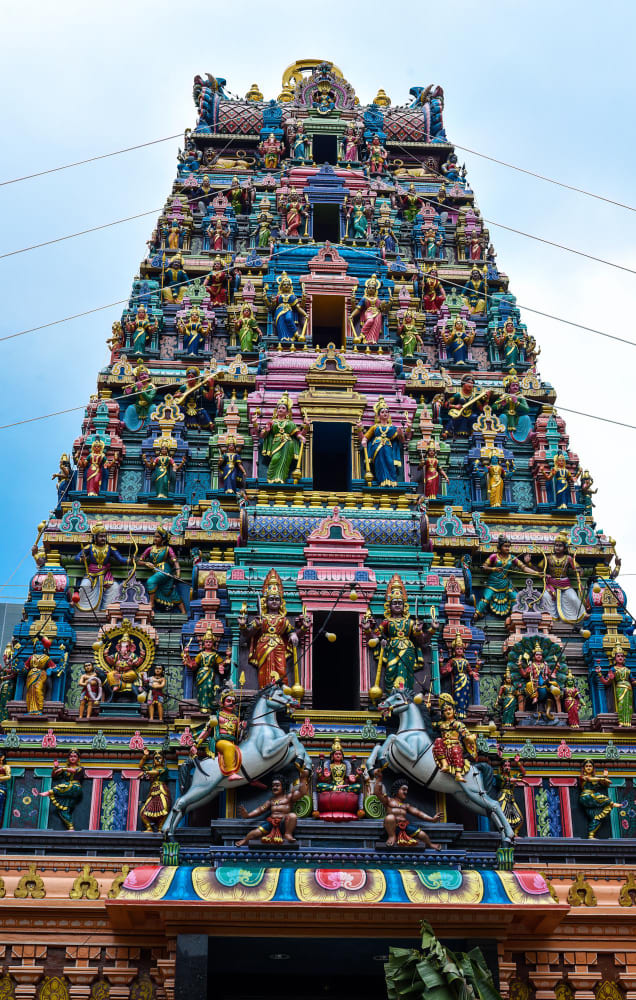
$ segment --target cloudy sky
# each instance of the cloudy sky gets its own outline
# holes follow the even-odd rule
[[[353,0],[300,5],[280,2],[184,5],[157,0],[99,0],[95,2],[32,0],[5,11],[3,57],[0,67],[3,107],[0,181],[176,133],[195,123],[190,85],[196,72],[225,76],[231,92],[242,96],[255,81],[267,98],[279,95],[282,70],[299,57],[325,58],[338,64],[364,104],[382,87],[396,104],[406,102],[411,85],[442,84],[446,98],[445,125],[451,141],[635,206],[633,109],[636,88],[633,61],[636,6],[629,1],[606,0],[601,8],[590,0],[496,0],[374,5]],[[30,552],[36,525],[54,505],[53,474],[62,451],[70,451],[99,368],[107,361],[105,341],[121,306],[0,344],[0,425],[78,406],[74,413],[0,430],[3,477],[0,599],[21,597],[32,570]],[[0,188],[0,254],[163,206],[174,175],[178,139],[100,162]],[[0,260],[1,337],[126,297],[155,219],[151,215],[85,236]],[[469,177],[484,217],[636,270],[635,213],[545,183],[466,153]],[[519,303],[635,341],[635,274],[549,247],[490,225],[500,268],[507,272]],[[561,405],[636,425],[634,376],[636,349],[526,312],[523,318],[541,346],[540,373],[557,388]],[[627,590],[636,591],[636,538],[632,510],[636,478],[632,465],[636,431],[566,414],[573,449],[597,480],[597,524],[618,540]]]

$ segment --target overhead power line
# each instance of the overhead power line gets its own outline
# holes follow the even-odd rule
[[[165,137],[98,155],[67,164],[11,179],[0,181],[0,187],[5,186],[40,177],[45,175],[83,165],[119,155],[142,148],[147,147],[182,137],[184,133],[177,133],[177,134]]]
[[[456,148],[511,169],[574,192],[623,208],[632,212],[636,212],[636,207],[615,200],[586,190],[562,181],[558,180],[528,169],[515,165],[456,143],[452,143]]]

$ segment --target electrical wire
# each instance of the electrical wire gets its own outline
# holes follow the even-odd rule
[[[456,148],[490,161],[541,180],[543,181],[586,196],[601,201],[623,208],[632,212],[636,212],[636,207],[612,199],[586,190],[581,188],[505,161],[499,159],[490,155],[482,153],[454,142],[450,143]]]
[[[36,178],[53,173],[94,162],[125,153],[182,137],[183,132],[176,134],[128,147],[109,152],[105,154],[96,155],[79,161],[75,161],[71,163],[11,179],[0,181],[0,187],[9,185]]]

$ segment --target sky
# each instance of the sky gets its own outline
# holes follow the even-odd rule
[[[451,6],[425,0],[397,7],[342,0],[303,5],[280,2],[181,6],[161,0],[62,1],[29,0],[4,11],[0,81],[3,97],[0,181],[181,132],[196,123],[191,81],[196,73],[226,77],[228,91],[241,96],[256,82],[267,99],[278,96],[283,69],[299,58],[322,58],[338,65],[365,105],[381,86],[396,105],[407,102],[412,85],[440,84],[445,90],[445,125],[450,141],[636,207],[633,44],[636,28],[636,5],[630,2],[574,0],[456,0]],[[30,551],[39,523],[56,503],[52,476],[62,452],[70,452],[98,371],[109,359],[105,343],[121,305],[0,344],[0,421],[2,425],[77,406],[75,412],[0,430],[2,539],[0,547],[0,600],[24,598],[33,566]],[[0,188],[0,254],[163,206],[175,175],[178,139],[94,163]],[[0,337],[127,297],[156,217],[151,215],[85,236],[0,260]],[[484,218],[563,244],[636,271],[635,213],[559,188],[458,150]],[[489,224],[500,267],[521,304],[635,341],[634,274],[553,248]],[[634,377],[636,349],[524,311],[521,316],[540,345],[539,373],[556,387],[562,406],[636,425]],[[627,591],[636,596],[636,534],[631,513],[636,480],[633,459],[636,431],[565,413],[572,449],[595,478],[597,526],[616,539]]]

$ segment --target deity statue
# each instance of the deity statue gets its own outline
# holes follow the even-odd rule
[[[154,667],[152,674],[147,675],[147,684],[148,690],[147,699],[149,720],[153,721],[155,717],[155,708],[157,716],[159,722],[163,721],[165,692],[167,680],[164,666],[157,663]]]
[[[611,787],[611,780],[606,769],[601,777],[595,774],[595,767],[592,760],[588,759],[583,762],[579,778],[579,804],[587,815],[588,827],[588,839],[594,839],[597,832],[603,820],[615,809],[620,809],[621,805],[617,802],[613,802],[611,798],[600,789]]]
[[[469,279],[462,290],[462,294],[471,314],[476,315],[481,314],[486,312],[487,289],[486,281],[480,269],[475,266],[471,271]]]
[[[202,375],[198,368],[191,366],[186,369],[185,380],[179,387],[179,392],[174,399],[175,404],[183,407],[185,414],[185,424],[187,428],[195,428],[209,430],[213,428],[215,417],[222,415],[224,398],[222,388],[215,385],[214,377]]]
[[[88,496],[99,496],[101,491],[103,473],[111,468],[115,463],[114,458],[106,459],[105,452],[105,443],[97,436],[91,443],[88,457],[81,454],[81,450],[76,456],[76,466],[84,472],[84,486]]]
[[[124,422],[129,431],[140,431],[144,426],[157,391],[151,380],[148,370],[142,365],[138,365],[134,371],[134,383],[124,388],[124,395],[132,394],[135,400],[125,409]]]
[[[515,369],[521,359],[521,352],[525,348],[527,339],[523,331],[516,329],[514,320],[509,316],[505,321],[502,327],[493,332],[492,337],[494,343],[500,349],[502,356],[501,360],[504,367],[509,370]]]
[[[227,249],[229,233],[226,221],[223,217],[217,217],[210,222],[206,230],[206,234],[209,241],[209,250],[217,252],[222,252]]]
[[[451,153],[446,161],[440,167],[441,172],[448,181],[455,182],[462,180],[457,156],[455,153]]]
[[[83,611],[101,611],[120,599],[121,586],[113,578],[112,570],[113,564],[126,565],[129,560],[120,554],[117,548],[109,544],[104,524],[100,520],[91,527],[92,543],[81,548],[79,552],[74,558],[74,562],[82,562],[85,573],[78,587],[79,597],[78,608]]]
[[[115,643],[105,649],[101,643],[94,648],[99,652],[107,669],[105,683],[109,693],[109,701],[126,701],[135,700],[140,703],[147,700],[147,676],[143,668],[147,659],[146,650],[141,643],[137,643],[131,632],[130,622],[124,621],[121,627],[121,634]]]
[[[522,443],[526,441],[532,429],[532,421],[529,415],[530,407],[522,393],[516,370],[512,369],[503,379],[503,392],[493,404],[493,409],[506,429],[508,436],[517,443]]]
[[[489,399],[491,394],[490,390],[483,391],[476,389],[474,377],[470,375],[464,375],[461,380],[460,388],[444,401],[443,408],[448,410],[449,418],[447,426],[443,433],[443,437],[463,438],[468,437],[472,432],[472,427],[478,414],[482,412]]]
[[[580,694],[578,690],[574,676],[570,668],[568,668],[563,688],[563,706],[566,713],[568,726],[572,728],[580,728]]]
[[[66,765],[60,765],[56,759],[53,763],[52,780],[63,779],[53,786],[49,791],[40,793],[42,798],[48,797],[56,812],[66,829],[71,831],[75,830],[73,823],[73,811],[82,799],[82,785],[85,775],[84,769],[81,765],[79,754],[76,750],[71,750],[68,755]]]
[[[443,287],[439,279],[437,269],[432,267],[425,275],[423,291],[423,304],[424,310],[428,312],[439,313],[443,304],[447,298]]]
[[[300,429],[292,419],[292,405],[288,394],[284,393],[278,402],[270,421],[262,427],[258,427],[256,413],[254,417],[253,436],[263,438],[263,455],[268,462],[267,483],[286,483],[289,478],[294,461],[299,464],[305,440],[305,436],[310,426],[305,418]]]
[[[164,610],[170,610],[177,605],[183,615],[186,611],[181,593],[178,585],[181,573],[179,562],[173,549],[169,544],[169,532],[165,529],[158,526],[155,531],[153,538],[153,545],[145,549],[140,558],[140,564],[151,570],[152,574],[146,582],[151,606],[154,611],[156,603]]]
[[[266,300],[270,309],[274,312],[274,325],[279,342],[290,342],[296,340],[304,341],[308,319],[307,314],[293,291],[293,284],[287,273],[283,272],[277,280],[278,284],[278,292],[275,296],[269,297],[269,285],[265,284],[263,288]],[[303,325],[299,334],[296,321],[295,313],[303,320]]]
[[[148,345],[148,337],[157,331],[158,325],[156,319],[151,319],[144,305],[139,305],[134,318],[128,318],[125,323],[126,331],[130,338],[130,350],[133,355],[141,355],[145,353]]]
[[[395,234],[390,224],[386,223],[382,223],[379,228],[378,241],[378,246],[380,249],[383,260],[386,260],[386,254],[397,254],[397,242]]]
[[[111,350],[111,356],[110,360],[111,364],[118,360],[125,347],[125,334],[122,325],[120,321],[114,321],[111,330],[111,337],[106,340],[106,346]]]
[[[313,815],[317,818],[332,822],[343,822],[361,818],[365,812],[359,809],[360,797],[364,784],[364,768],[353,759],[349,765],[345,759],[340,741],[337,737],[332,744],[329,761],[325,762],[324,755],[320,755],[316,778],[317,808]]]
[[[163,753],[155,752],[151,763],[149,749],[145,747],[140,764],[140,769],[142,773],[142,780],[151,781],[148,795],[140,810],[140,817],[145,832],[159,832],[170,810],[171,804],[170,794],[168,786],[168,771]]]
[[[497,799],[506,818],[512,827],[517,837],[524,820],[524,816],[515,799],[514,791],[516,787],[529,785],[525,778],[525,769],[518,756],[513,760],[521,776],[514,775],[512,762],[506,759],[502,761],[501,770],[497,777],[498,792]]]
[[[60,458],[59,465],[59,471],[52,474],[51,479],[57,480],[58,502],[62,501],[71,487],[73,475],[68,454],[64,453]]]
[[[598,489],[593,489],[594,480],[588,471],[584,470],[581,475],[579,489],[581,502],[584,507],[584,515],[593,519],[593,509],[595,505],[591,497],[598,492]]]
[[[232,435],[226,439],[225,445],[220,447],[221,456],[219,462],[219,487],[225,494],[237,494],[245,488],[246,470],[237,451],[237,441]]]
[[[465,656],[466,648],[464,640],[461,634],[458,630],[450,645],[452,656],[442,667],[440,672],[442,677],[447,675],[451,676],[455,709],[455,714],[458,719],[466,719],[471,698],[471,677],[474,681],[479,679],[479,668],[481,664],[479,659],[473,667]]]
[[[495,711],[499,711],[501,715],[501,727],[515,726],[515,714],[518,702],[515,685],[513,682],[511,672],[508,666],[505,671],[503,682],[500,686],[494,706]]]
[[[369,203],[367,202],[359,191],[354,197],[352,203],[346,207],[347,219],[346,236],[356,241],[369,241],[371,219],[373,216],[373,211]]]
[[[438,459],[435,444],[431,442],[426,450],[425,456],[422,462],[422,478],[423,492],[426,499],[436,499],[441,493],[441,482],[442,478],[448,485],[449,479],[445,471],[441,466]]]
[[[546,565],[545,591],[539,603],[540,608],[549,612],[553,618],[573,625],[581,622],[587,613],[580,597],[582,588],[580,573],[575,557],[569,554],[568,545],[568,536],[564,531],[556,536],[553,545],[553,553],[547,556]],[[573,582],[573,578],[576,583],[576,590]]]
[[[150,458],[142,454],[143,464],[151,472],[151,485],[157,499],[169,499],[170,495],[174,493],[177,474],[184,468],[186,460],[185,454],[178,465],[171,456],[168,444],[162,444],[158,454]]]
[[[566,464],[566,457],[561,451],[554,455],[553,464],[551,469],[544,468],[545,479],[553,481],[554,497],[554,505],[556,509],[566,509],[572,505],[571,495],[572,489],[577,477],[569,471]]]
[[[176,321],[176,328],[183,338],[183,349],[186,354],[197,356],[204,345],[206,337],[210,331],[210,324],[203,316],[200,310],[197,306],[193,306],[185,318],[178,318]]]
[[[388,155],[387,150],[382,146],[378,134],[373,136],[371,143],[366,143],[368,170],[370,176],[377,175],[381,175],[384,171],[386,162]]]
[[[233,176],[228,194],[228,198],[235,215],[237,215],[244,213],[245,193],[237,176]]]
[[[78,717],[81,719],[85,717],[88,719],[92,716],[94,708],[100,706],[102,701],[103,693],[102,681],[92,662],[89,661],[84,664],[84,669],[78,681],[81,692],[79,704]]]
[[[487,461],[480,459],[476,460],[474,464],[475,469],[483,471],[486,478],[486,492],[491,509],[501,507],[503,503],[505,480],[512,470],[512,462],[508,460],[501,461],[501,457],[494,451]]]
[[[283,151],[283,145],[276,137],[274,133],[270,133],[266,140],[262,141],[258,146],[258,150],[262,157],[264,167],[268,170],[276,170],[279,165],[281,155]]]
[[[417,328],[416,313],[411,309],[407,309],[398,321],[397,333],[402,342],[402,354],[405,359],[413,357],[415,351],[424,351],[424,344]]]
[[[415,674],[424,668],[423,649],[437,629],[435,623],[425,629],[422,623],[416,618],[411,617],[406,589],[401,578],[396,573],[389,582],[385,597],[383,621],[378,625],[369,612],[362,620],[362,628],[368,640],[379,640],[379,645],[372,646],[374,656],[378,663],[378,674],[384,665],[384,691],[390,693],[396,685],[412,690],[415,684]]]
[[[411,183],[405,195],[400,196],[400,200],[402,205],[404,219],[413,225],[423,201],[418,195],[414,184]]]
[[[181,303],[187,289],[188,278],[184,268],[183,258],[181,253],[177,253],[171,259],[169,265],[162,270],[162,300],[171,304],[177,304]]]
[[[164,245],[171,250],[177,250],[181,247],[182,238],[185,234],[185,230],[180,224],[177,218],[171,220],[170,225],[162,225],[161,230]]]
[[[353,125],[349,125],[346,130],[343,146],[343,154],[342,158],[344,162],[350,163],[359,162],[359,136],[357,130]]]
[[[18,673],[17,664],[17,659],[21,646],[17,639],[12,638],[3,651],[3,660],[0,669],[0,721],[4,720],[7,715],[7,706],[9,701],[13,699],[15,690],[15,681]]]
[[[311,141],[304,131],[304,127],[302,122],[298,122],[290,138],[291,155],[294,159],[303,161],[311,159]]]
[[[441,339],[447,350],[448,363],[454,367],[464,367],[469,363],[468,352],[474,341],[476,333],[475,326],[470,327],[461,316],[456,316],[454,320],[448,320],[441,333]]]
[[[259,211],[257,218],[256,245],[260,249],[269,250],[272,239],[272,233],[271,228],[273,217],[269,209],[268,203],[265,199],[261,199]]]
[[[452,696],[448,694],[440,694],[439,699],[441,719],[433,723],[434,728],[438,730],[440,734],[433,743],[433,755],[436,763],[441,771],[448,772],[459,782],[465,782],[465,775],[469,770],[471,765],[470,761],[465,759],[464,751],[475,757],[477,752],[476,739],[463,722],[459,721],[455,716],[456,711],[455,702]]]
[[[240,307],[234,322],[234,328],[238,337],[242,354],[254,352],[263,335],[262,331],[255,321],[254,308],[251,303],[245,302]]]
[[[221,694],[219,698],[219,709],[216,717],[211,717],[210,723],[215,726],[217,735],[215,746],[217,754],[217,759],[221,773],[231,781],[240,780],[239,770],[241,766],[242,756],[238,745],[246,729],[246,720],[241,720],[236,704],[236,696],[233,688],[227,687]]]
[[[238,619],[239,628],[249,641],[249,662],[257,670],[259,688],[263,688],[276,681],[287,682],[287,659],[290,654],[295,654],[300,638],[307,630],[310,624],[304,615],[297,617],[293,629],[287,617],[282,581],[274,568],[268,572],[263,585],[259,616],[248,623],[246,614],[242,612]]]
[[[372,470],[374,485],[382,487],[394,487],[398,485],[397,475],[402,465],[400,450],[401,443],[409,440],[412,433],[412,426],[407,418],[404,426],[399,428],[391,422],[390,413],[383,397],[380,397],[374,406],[375,423],[365,432],[361,421],[357,426],[360,442],[368,469]]]
[[[524,563],[510,553],[510,540],[503,535],[499,535],[497,542],[497,551],[488,556],[483,565],[482,569],[489,574],[489,581],[477,606],[475,614],[475,620],[484,616],[488,610],[493,614],[504,618],[509,615],[517,595],[511,584],[511,576],[514,569],[529,575],[542,576],[539,572],[528,565],[530,557],[526,555]]]
[[[379,300],[379,292],[380,284],[375,273],[365,283],[365,296],[359,300],[350,316],[350,325],[354,343],[378,343],[383,329],[383,315],[388,309],[388,303]],[[360,333],[355,332],[355,319],[360,315]]]
[[[228,298],[229,273],[223,266],[221,260],[217,258],[213,263],[210,271],[204,280],[203,284],[209,296],[211,306],[226,306]]]
[[[610,668],[607,675],[603,674],[599,663],[596,664],[596,674],[599,681],[605,686],[613,685],[614,703],[619,727],[631,727],[634,709],[634,698],[633,689],[636,684],[636,680],[632,676],[631,669],[626,663],[625,651],[618,642],[613,648],[608,651],[608,658],[610,662]]]
[[[189,644],[182,652],[182,661],[185,666],[195,672],[195,682],[199,706],[202,712],[211,713],[215,706],[218,693],[226,674],[229,670],[231,662],[229,651],[223,657],[216,649],[217,641],[213,632],[208,628],[201,638],[199,651],[193,658],[189,652]]]
[[[417,824],[409,821],[409,816],[413,816],[425,822],[439,822],[442,818],[442,814],[438,812],[431,816],[408,803],[409,786],[406,777],[399,777],[392,784],[388,795],[385,790],[382,779],[382,769],[377,769],[374,773],[375,780],[373,790],[375,795],[382,803],[385,808],[384,827],[387,834],[387,846],[413,847],[422,842],[428,849],[441,850],[441,845],[431,841],[427,833]]]
[[[286,234],[287,238],[298,238],[301,234],[300,230],[307,213],[303,202],[296,188],[292,186],[286,201],[282,207],[285,214],[285,218]]]
[[[34,636],[32,641],[33,651],[20,669],[20,672],[26,675],[25,684],[25,697],[27,713],[37,715],[42,714],[43,710],[46,690],[49,677],[57,673],[58,668],[54,661],[50,658],[49,653],[52,643],[45,635]]]
[[[293,835],[297,822],[297,816],[292,809],[295,802],[309,794],[309,771],[305,769],[300,772],[300,781],[290,792],[286,777],[282,775],[274,775],[271,780],[271,797],[261,805],[248,812],[243,805],[239,806],[239,815],[244,819],[252,818],[269,812],[268,818],[235,843],[237,847],[243,847],[252,840],[258,839],[265,844],[297,843]]]
[[[483,253],[484,247],[482,238],[476,233],[470,239],[468,256],[471,261],[481,261],[483,258]]]
[[[7,763],[5,749],[0,749],[0,827],[3,826],[4,815],[9,784],[11,780],[11,765]]]
[[[526,709],[536,713],[538,719],[550,723],[555,721],[553,711],[561,712],[562,690],[566,672],[562,648],[551,640],[544,636],[528,636],[520,640],[508,651],[509,665],[517,687],[518,707],[520,711]]]

